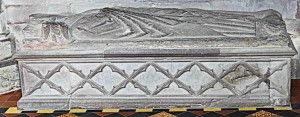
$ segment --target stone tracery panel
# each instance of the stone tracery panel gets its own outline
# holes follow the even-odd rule
[[[43,74],[38,70],[31,66],[38,63],[21,63],[20,66],[24,74],[25,79],[30,79],[27,74],[31,74],[40,79],[37,83],[28,87],[24,92],[24,96],[28,96],[39,89],[46,83],[50,88],[55,90],[62,95],[72,95],[78,90],[83,88],[87,84],[101,92],[105,96],[110,96],[117,95],[120,90],[126,89],[128,84],[132,84],[134,88],[138,89],[144,93],[143,96],[158,96],[164,90],[169,88],[172,83],[176,84],[177,88],[183,89],[184,93],[191,97],[203,96],[206,91],[210,89],[218,89],[216,85],[218,83],[224,88],[230,92],[230,94],[215,94],[218,95],[228,95],[243,96],[249,94],[254,90],[260,88],[261,84],[268,86],[264,89],[266,93],[269,93],[271,89],[284,96],[288,96],[289,92],[285,91],[282,87],[288,87],[287,84],[282,85],[279,80],[269,79],[272,75],[285,69],[289,61],[281,61],[280,64],[273,66],[268,62],[256,62],[255,64],[243,61],[231,62],[226,67],[220,68],[221,72],[217,73],[215,69],[202,64],[206,62],[189,61],[191,62],[182,62],[185,66],[178,66],[177,72],[170,72],[169,68],[162,67],[159,62],[154,62],[138,63],[138,67],[134,68],[132,73],[130,74],[125,70],[118,67],[120,65],[126,66],[126,63],[114,63],[110,62],[106,63],[99,62],[95,68],[83,68],[91,71],[87,74],[82,72],[82,67],[75,68],[76,63],[70,63],[66,62],[58,63],[52,63],[54,67],[43,68],[48,70],[47,74]],[[75,84],[74,84],[67,90],[58,85],[55,82],[59,82],[59,80],[54,82],[50,79],[56,74],[60,72],[62,68],[67,68],[67,74],[73,74],[81,79]],[[181,77],[187,77],[183,75],[189,72],[196,72],[209,75],[211,79],[208,83],[201,84],[200,89],[194,89],[190,86],[198,84],[188,84],[180,80]],[[99,84],[99,81],[93,79],[96,75],[102,73],[105,68],[109,68],[111,73],[121,78],[116,78],[118,84],[112,84],[112,90],[107,90],[104,86]],[[155,84],[150,84],[140,83],[143,81],[137,79],[138,75],[145,74],[152,76],[156,76],[147,70],[151,67],[155,68],[155,73],[159,73],[164,78],[163,82]],[[244,84],[241,82],[236,81],[238,80],[245,80],[247,76],[250,79],[255,79],[251,84]],[[145,85],[154,85],[155,90],[151,90]],[[60,80],[66,83],[73,82],[70,80]],[[179,62],[170,63],[175,67],[177,63],[183,65]],[[287,74],[281,74],[283,78],[288,78]],[[229,63],[218,62],[219,65]],[[194,67],[199,68],[196,70],[190,70]],[[241,85],[246,85],[242,88],[237,88]],[[239,76],[230,75],[233,73]],[[263,73],[261,69],[266,69]],[[195,76],[200,78],[203,76]],[[69,79],[67,78],[59,78],[62,79]]]

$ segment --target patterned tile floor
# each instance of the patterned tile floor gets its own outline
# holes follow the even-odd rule
[[[41,111],[23,112],[14,110],[17,105],[17,101],[21,98],[21,92],[20,90],[9,93],[8,94],[0,95],[0,117],[37,117],[35,116],[42,117],[148,117],[146,116],[155,117],[300,117],[300,80],[292,80],[292,98],[291,96],[292,103],[292,108],[286,108],[258,109],[252,110],[251,108],[245,109],[248,111],[236,109],[224,109],[220,110],[210,109],[204,109],[206,110],[201,109],[195,110],[197,109],[159,109],[137,110],[99,110],[95,111],[91,110],[83,110],[61,111]],[[141,112],[135,112],[137,111],[143,111]],[[105,113],[104,111],[109,111]]]

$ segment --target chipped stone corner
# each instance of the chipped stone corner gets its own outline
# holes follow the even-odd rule
[[[15,51],[14,37],[6,33],[4,33],[0,35],[0,57],[0,94],[7,93],[16,90],[20,89],[20,82],[17,65],[16,61],[13,59],[13,55],[16,50]]]
[[[15,64],[13,65],[12,65],[0,68],[0,94],[7,93],[11,91],[14,91],[20,89],[20,83],[19,78],[18,69]]]
[[[4,13],[2,8],[0,8],[0,54],[0,94],[2,94],[6,93],[20,89],[20,82],[18,70],[16,63],[13,58],[13,54],[14,54],[16,50],[15,49],[16,47],[14,39],[15,41],[15,39],[13,35],[9,33],[6,23],[6,17]]]

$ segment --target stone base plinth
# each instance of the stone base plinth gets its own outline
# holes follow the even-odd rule
[[[234,98],[230,99],[224,98],[196,98],[198,97],[190,98],[181,97],[173,98],[133,98],[129,99],[119,98],[107,98],[99,97],[65,98],[59,98],[54,97],[50,98],[22,98],[18,104],[20,109],[29,110],[33,110],[50,109],[59,110],[82,109],[125,109],[148,108],[164,109],[175,108],[184,108],[195,109],[211,107],[231,108],[246,107],[273,107],[269,99],[252,99]]]

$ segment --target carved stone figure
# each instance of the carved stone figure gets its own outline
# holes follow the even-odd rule
[[[245,13],[222,11],[212,11],[189,8],[184,9],[170,8],[121,8],[107,8],[87,11],[83,13],[69,16],[57,15],[45,15],[41,14],[31,15],[31,24],[24,31],[25,35],[29,35],[28,42],[24,45],[25,49],[29,48],[34,49],[32,46],[40,45],[36,43],[32,44],[31,45],[32,39],[40,38],[34,41],[48,41],[66,44],[68,39],[68,42],[72,43],[67,49],[76,49],[81,50],[80,46],[81,42],[105,43],[110,45],[110,48],[119,47],[119,45],[113,45],[117,42],[131,42],[131,44],[125,44],[121,47],[133,48],[140,47],[146,48],[150,46],[157,46],[152,42],[159,41],[163,41],[171,43],[176,47],[190,46],[189,42],[193,42],[195,47],[230,47],[234,46],[243,47],[269,46],[285,46],[290,42],[289,38],[286,34],[285,24],[278,12],[271,10],[262,11],[255,13]],[[106,48],[105,46],[93,46],[93,49],[101,49]],[[245,43],[238,43],[235,40],[243,41]],[[75,39],[77,43],[73,43]],[[184,41],[188,39],[188,43]],[[161,45],[165,47],[166,45]]]

